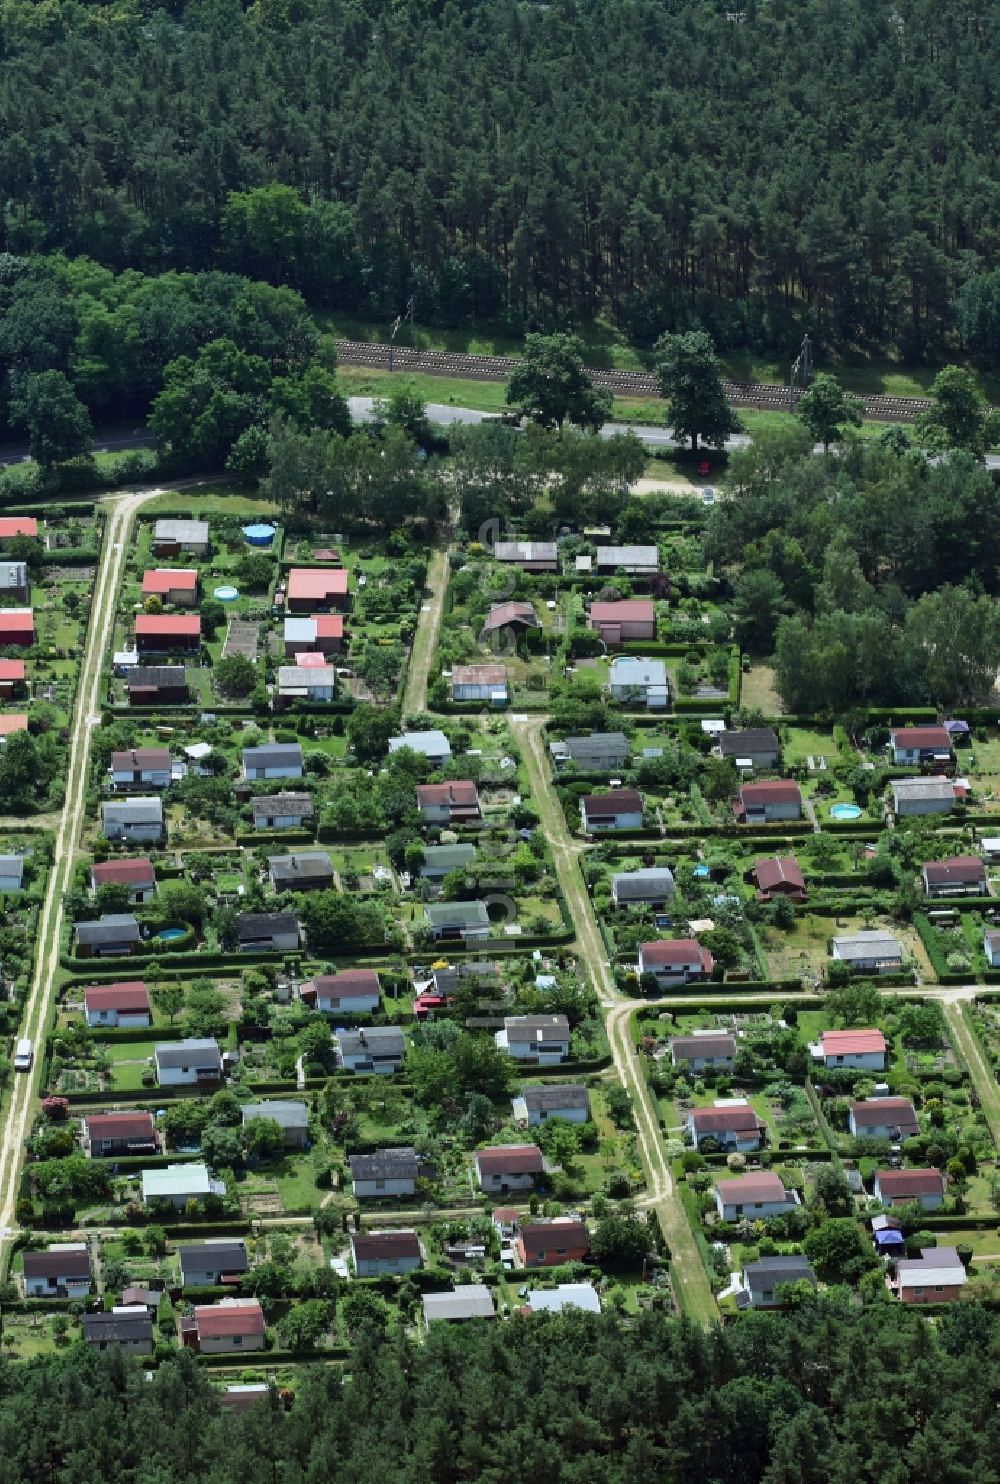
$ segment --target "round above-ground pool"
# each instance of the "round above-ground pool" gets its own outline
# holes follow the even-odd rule
[[[861,808],[855,804],[847,803],[836,803],[831,806],[829,812],[832,819],[837,820],[854,820],[860,818],[863,812]]]
[[[235,601],[239,596],[239,591],[237,587],[227,584],[217,587],[214,591],[214,597],[224,602],[228,602]]]
[[[276,531],[274,526],[268,523],[253,523],[242,528],[245,537],[249,544],[260,547],[270,546],[273,541]]]
[[[181,927],[170,927],[162,930],[156,934],[157,940],[164,941],[175,941],[184,938],[188,929]]]

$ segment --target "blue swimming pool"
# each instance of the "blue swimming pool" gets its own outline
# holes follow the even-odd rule
[[[242,528],[248,543],[255,546],[264,547],[271,545],[275,535],[275,527],[268,523],[253,523]]]
[[[858,805],[847,803],[836,803],[830,807],[829,813],[833,820],[854,820],[860,818],[863,811]]]
[[[235,586],[229,585],[221,585],[214,590],[214,596],[221,601],[226,602],[235,601],[239,596],[239,590]]]
[[[167,942],[181,939],[186,936],[187,929],[182,927],[172,927],[161,930],[156,936],[158,940]]]

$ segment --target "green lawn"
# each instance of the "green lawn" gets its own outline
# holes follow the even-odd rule
[[[165,510],[189,509],[194,518],[230,515],[273,515],[278,513],[278,507],[272,502],[261,498],[248,486],[221,484],[207,480],[202,483],[180,491],[166,490],[150,499],[143,507],[143,514],[155,516]]]
[[[102,1043],[102,1049],[113,1063],[143,1060],[154,1055],[157,1041],[150,1039],[140,1041],[116,1043],[114,1042]]]
[[[825,756],[829,765],[836,755],[836,748],[831,731],[821,731],[795,726],[787,729],[782,748],[783,761],[787,764],[804,764],[809,756]]]
[[[823,357],[815,368],[836,375],[841,384],[856,394],[875,393],[897,396],[927,396],[938,368],[926,365],[901,363],[891,358],[853,354],[843,358]],[[401,325],[395,344],[400,347],[416,344],[417,348],[487,355],[519,355],[522,349],[522,338],[505,331],[482,327],[465,330],[447,330],[426,328],[417,322],[412,339],[408,322]],[[620,330],[602,320],[574,327],[584,346],[587,366],[646,369],[651,356],[631,345]],[[748,350],[719,352],[723,374],[734,380],[787,385],[791,356],[777,357],[773,353]],[[337,311],[315,316],[324,329],[336,337],[375,343],[386,342],[390,325]],[[1000,395],[996,378],[974,371],[985,393],[996,401]]]

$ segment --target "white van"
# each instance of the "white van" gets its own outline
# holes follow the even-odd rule
[[[33,1042],[27,1038],[22,1038],[17,1043],[13,1063],[15,1071],[30,1071],[33,1063]]]

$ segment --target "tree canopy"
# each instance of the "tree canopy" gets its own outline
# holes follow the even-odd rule
[[[354,1286],[338,1306],[356,1347],[348,1375],[331,1366],[304,1367],[293,1383],[294,1403],[287,1412],[276,1394],[241,1415],[222,1412],[209,1374],[185,1351],[176,1354],[145,1380],[142,1361],[73,1348],[61,1355],[4,1365],[0,1372],[1,1482],[19,1484],[71,1476],[88,1484],[265,1484],[322,1484],[334,1478],[376,1484],[388,1479],[438,1484],[638,1484],[876,1484],[890,1477],[894,1484],[989,1484],[997,1479],[1000,1434],[992,1383],[1000,1339],[998,1316],[971,1303],[944,1308],[933,1326],[912,1311],[880,1305],[861,1311],[844,1299],[803,1297],[789,1315],[746,1315],[733,1327],[706,1333],[662,1313],[642,1311],[625,1326],[613,1315],[536,1316],[499,1325],[434,1326],[424,1345],[387,1326],[385,1302],[370,1290]],[[309,1297],[290,1310],[279,1331],[284,1342],[306,1350],[326,1324],[330,1303]]]
[[[607,311],[640,343],[700,326],[724,349],[753,345],[785,351],[804,327],[828,345],[891,344],[907,355],[932,356],[960,332],[984,359],[996,354],[995,268],[1000,212],[993,181],[995,130],[982,80],[996,74],[1000,34],[988,6],[972,22],[940,0],[876,7],[854,0],[732,6],[570,1],[543,9],[475,0],[459,7],[335,0],[61,5],[12,0],[4,8],[4,66],[10,80],[0,103],[1,254],[59,253],[149,275],[224,270],[390,323],[413,295],[418,321],[433,324],[505,323],[516,331],[559,328]],[[125,298],[87,313],[96,377],[107,378],[101,346],[114,339],[144,374],[146,329]],[[59,368],[47,355],[75,338],[69,305],[46,301],[37,317],[18,310],[38,332],[33,369]]]

